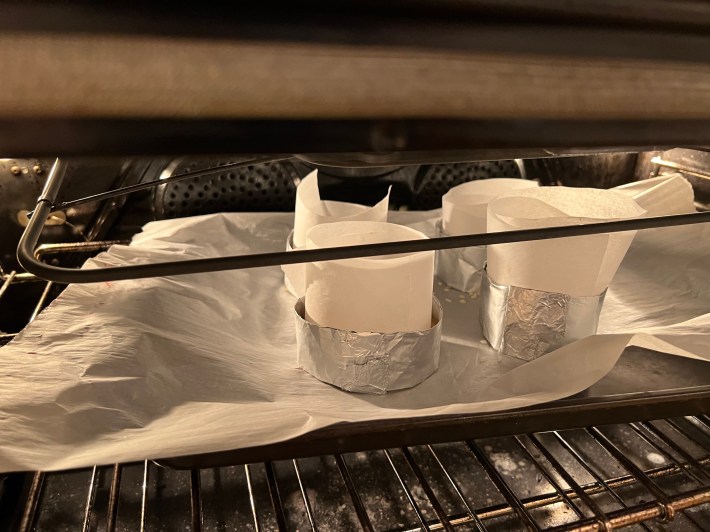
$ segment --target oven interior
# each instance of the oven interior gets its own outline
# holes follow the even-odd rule
[[[640,530],[710,530],[710,418],[705,414],[658,416],[659,408],[629,423],[609,421],[598,426],[586,426],[583,418],[575,429],[509,431],[504,435],[438,443],[236,464],[228,467],[173,469],[149,461],[62,472],[19,473],[0,476],[0,528],[4,530],[354,530],[608,530],[625,526]],[[156,181],[164,183],[128,195],[68,207],[50,219],[43,233],[43,260],[55,265],[76,266],[114,241],[128,240],[148,221],[228,211],[292,211],[297,183],[314,168],[319,168],[322,198],[372,204],[392,185],[391,208],[415,210],[437,209],[446,190],[462,182],[493,177],[521,177],[549,185],[611,187],[668,172],[680,172],[693,184],[698,210],[710,208],[710,159],[705,151],[675,149],[662,152],[616,153],[563,157],[355,168],[327,166],[300,157],[223,169],[243,159],[232,156],[215,157],[71,159],[60,201],[94,195],[113,189]],[[53,160],[29,158],[0,160],[0,183],[3,193],[0,251],[3,281],[0,291],[0,337],[5,344],[61,292],[64,286],[39,279],[21,270],[14,255],[26,218],[41,190]],[[178,181],[167,178],[190,173],[199,175]]]

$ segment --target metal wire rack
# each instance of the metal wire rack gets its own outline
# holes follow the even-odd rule
[[[710,212],[693,213],[618,220],[589,224],[582,224],[467,235],[434,237],[422,240],[410,240],[313,249],[206,258],[85,270],[79,270],[48,265],[38,260],[36,248],[48,215],[55,209],[122,195],[147,187],[155,186],[156,182],[141,183],[74,200],[57,203],[66,164],[57,157],[49,173],[46,183],[18,245],[18,261],[27,271],[47,280],[63,283],[87,283],[197,273],[331,260],[506,243],[644,229],[710,222]],[[163,182],[170,180],[181,180],[202,175],[211,169],[168,177]],[[255,159],[238,163],[223,164],[222,169],[249,165],[264,159]]]
[[[26,499],[19,529],[23,531],[64,529],[101,530],[232,530],[385,530],[401,532],[413,530],[610,530],[632,525],[644,530],[707,530],[710,525],[710,419],[701,416],[573,430],[537,433],[500,438],[244,465],[224,468],[181,471],[161,468],[150,461],[67,472],[34,474]]]

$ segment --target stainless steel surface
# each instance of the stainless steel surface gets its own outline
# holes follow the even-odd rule
[[[84,197],[61,202],[56,205],[52,204],[52,211],[65,209],[88,203],[92,203],[120,196],[166,184],[172,182],[205,176],[215,173],[217,169],[213,168],[208,168],[210,169],[202,170],[164,177],[157,181],[152,181],[134,184]],[[233,163],[226,164],[219,168],[220,171],[226,171],[260,163],[277,161],[291,158],[288,156],[281,156],[275,155],[254,158]],[[38,200],[51,199],[52,202],[56,200],[56,196],[49,198],[45,198],[43,193]]]
[[[296,187],[301,178],[299,168],[290,161],[265,159],[260,163],[252,161],[247,164],[234,163],[234,159],[227,157],[217,159],[182,158],[172,161],[158,177],[158,187],[154,190],[152,210],[156,219],[175,218],[220,212],[238,211],[242,212],[257,211],[292,211],[294,205]]]

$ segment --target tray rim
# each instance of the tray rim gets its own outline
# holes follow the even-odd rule
[[[521,408],[474,414],[460,414],[394,418],[386,420],[342,422],[278,443],[176,457],[153,459],[155,463],[163,467],[182,470],[231,466],[285,459],[293,459],[415,445],[443,443],[471,439],[505,436],[524,433],[580,428],[596,425],[623,423],[681,416],[710,413],[710,384],[694,387],[611,395],[589,398],[575,396],[551,402]]]

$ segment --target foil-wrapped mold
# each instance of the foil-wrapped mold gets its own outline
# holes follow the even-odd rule
[[[305,298],[300,298],[294,307],[298,361],[300,367],[320,380],[351,392],[379,394],[412,387],[422,382],[438,369],[439,362],[443,311],[438,300],[433,297],[432,312],[432,327],[426,330],[411,332],[383,333],[369,332],[360,333],[320,326],[305,320]]]
[[[528,361],[533,360],[555,349],[573,341],[595,334],[606,291],[597,296],[581,297],[497,284],[483,271],[481,288],[481,324],[484,337],[493,348],[504,354]]]

